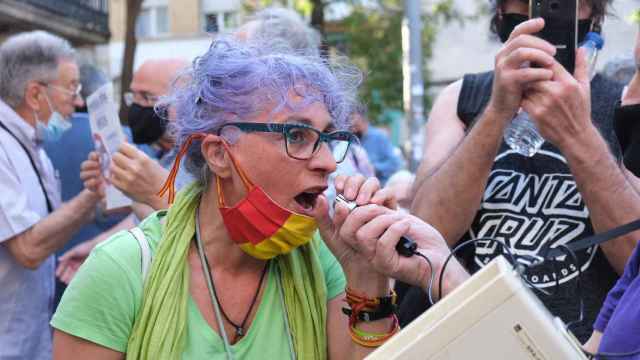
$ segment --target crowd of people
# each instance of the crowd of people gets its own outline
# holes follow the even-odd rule
[[[423,160],[416,174],[403,170],[403,161],[384,131],[369,122],[366,107],[358,99],[361,71],[341,58],[338,65],[320,50],[321,36],[293,11],[274,7],[258,12],[233,32],[215,35],[208,50],[195,60],[169,57],[149,60],[136,69],[124,98],[129,111],[123,129],[128,138],[108,160],[96,153],[85,98],[110,80],[96,66],[80,64],[70,42],[45,31],[23,32],[0,43],[0,240],[0,359],[197,359],[202,358],[239,359],[362,359],[388,340],[437,301],[465,282],[473,273],[506,251],[522,256],[536,256],[640,218],[640,73],[640,31],[635,43],[636,71],[625,85],[598,74],[593,79],[583,49],[578,50],[573,75],[554,59],[555,47],[534,35],[545,27],[543,19],[528,19],[528,0],[494,0],[491,28],[503,43],[491,72],[468,74],[442,91],[430,112],[425,129]],[[640,251],[638,230],[523,272],[523,277],[532,287],[554,290],[540,298],[552,314],[567,322],[587,353],[621,353],[617,358],[640,359]],[[535,155],[528,158],[512,150],[502,136],[517,112],[526,110],[546,141]],[[589,32],[599,32],[610,5],[608,0],[579,1],[578,42]],[[112,213],[104,209],[105,186],[114,186],[133,201],[131,206]],[[402,236],[411,238],[431,265],[418,256],[401,256],[395,249]],[[442,270],[452,249],[469,239],[476,241]],[[444,287],[432,289],[428,286],[431,276],[442,277]],[[579,275],[583,308],[577,306],[576,285]],[[334,200],[338,195],[357,205],[353,208]]]

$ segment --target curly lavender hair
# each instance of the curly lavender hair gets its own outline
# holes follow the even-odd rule
[[[325,59],[318,56],[300,55],[280,43],[246,43],[230,37],[220,37],[213,41],[208,51],[194,61],[192,66],[175,81],[172,93],[160,102],[159,107],[171,107],[175,112],[175,121],[170,123],[178,147],[182,145],[190,135],[198,133],[215,133],[223,124],[234,121],[247,121],[268,110],[273,114],[286,109],[298,111],[318,101],[325,105],[336,128],[347,129],[356,103],[356,90],[362,79],[361,71],[343,59],[339,65],[331,64]],[[188,153],[186,165],[189,172],[202,179],[205,162],[200,151],[200,141],[192,143]],[[292,94],[298,95],[292,102]]]

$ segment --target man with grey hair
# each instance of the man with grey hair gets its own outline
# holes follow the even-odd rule
[[[42,31],[33,31],[10,36],[0,47],[0,195],[0,298],[0,359],[51,359],[51,331],[48,325],[52,312],[54,285],[54,260],[52,254],[66,243],[77,229],[91,218],[100,197],[86,189],[62,206],[58,181],[50,161],[42,147],[43,140],[55,140],[72,124],[67,120],[77,106],[84,104],[79,94],[79,73],[75,58],[75,51],[66,40]]]
[[[303,55],[318,55],[320,50],[321,38],[319,32],[307,25],[300,15],[293,10],[280,7],[269,7],[257,12],[249,18],[247,22],[236,31],[236,37],[243,39],[249,39],[252,41],[272,43],[277,46],[279,44],[290,48]]]

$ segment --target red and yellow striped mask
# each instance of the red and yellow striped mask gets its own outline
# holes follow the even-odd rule
[[[234,242],[238,243],[242,250],[254,257],[260,259],[270,259],[276,256],[288,253],[297,247],[308,243],[317,229],[317,222],[311,217],[297,214],[280,206],[267,195],[262,189],[251,182],[230,152],[227,144],[223,142],[224,147],[229,155],[247,190],[247,196],[233,207],[226,207],[224,200],[224,196],[221,188],[220,179],[216,177],[219,208],[226,228]],[[169,204],[173,203],[175,196],[175,181],[181,160],[188,150],[192,142],[196,140],[202,140],[207,134],[198,133],[190,136],[181,147],[177,155],[170,173],[158,195],[163,196],[167,193]]]
[[[237,243],[244,252],[256,258],[265,260],[290,252],[297,247],[308,243],[317,229],[317,222],[311,217],[295,213],[280,206],[265,193],[260,187],[253,184],[249,179],[225,146],[234,165],[247,190],[247,196],[231,208],[225,205],[220,179],[216,177],[219,208],[224,223],[233,241]]]

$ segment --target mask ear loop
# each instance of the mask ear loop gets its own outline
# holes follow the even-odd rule
[[[227,153],[246,188],[247,192],[250,192],[255,186],[248,177],[233,155],[232,155],[227,142],[223,139],[222,143]],[[224,196],[221,185],[220,177],[216,175],[216,183],[218,195],[218,203],[220,208],[224,208],[226,207],[224,199]]]
[[[168,194],[168,202],[170,205],[174,202],[175,196],[175,181],[179,171],[180,163],[182,158],[186,153],[189,149],[191,145],[194,140],[200,140],[204,139],[207,134],[199,133],[190,135],[187,139],[182,145],[175,159],[171,170],[169,175],[166,180],[163,186],[157,194],[158,196],[162,197],[166,194]]]

